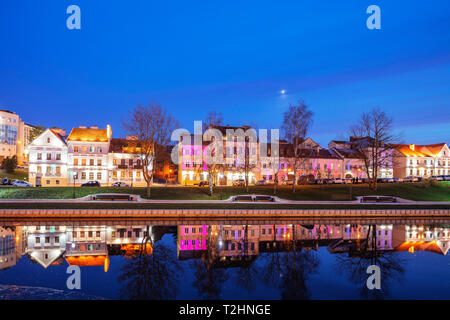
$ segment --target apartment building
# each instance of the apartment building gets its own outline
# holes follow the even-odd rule
[[[109,148],[108,159],[109,166],[108,167],[111,176],[109,182],[112,183],[120,181],[134,186],[146,186],[146,182],[142,173],[142,157],[140,153],[140,146],[139,141],[128,136],[126,139],[111,139]]]
[[[30,183],[36,186],[63,186],[67,185],[68,181],[67,165],[68,161],[68,147],[63,137],[55,129],[47,129],[28,145],[28,159],[29,165],[28,174]]]
[[[403,178],[408,176],[425,177],[444,175],[450,175],[450,149],[446,143],[441,143],[439,144],[422,145],[408,144],[401,144],[395,145],[394,158],[394,176],[396,177]]]
[[[17,156],[18,165],[22,165],[27,160],[26,147],[30,141],[30,136],[34,126],[26,123],[14,112],[7,110],[0,110],[0,162],[7,157]]]
[[[108,185],[112,174],[108,167],[110,141],[112,137],[111,127],[108,125],[106,129],[100,129],[96,126],[87,127],[83,126],[72,129],[67,139],[68,153],[68,158],[67,162],[68,170],[68,184],[80,185],[89,181],[95,180],[102,184]]]

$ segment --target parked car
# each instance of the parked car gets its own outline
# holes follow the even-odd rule
[[[255,185],[264,185],[268,184],[266,180],[264,178],[263,180],[259,180],[255,182]]]
[[[235,180],[233,183],[233,186],[245,186],[245,180],[243,179],[237,179],[239,180]]]
[[[314,184],[324,184],[324,183],[323,179],[315,179]]]
[[[336,178],[332,180],[332,183],[335,184],[342,184],[344,183],[343,179],[339,178]]]
[[[1,180],[1,184],[4,185],[10,185],[12,184],[10,179],[8,178],[4,178]]]
[[[343,183],[346,184],[352,184],[353,182],[353,180],[351,179],[343,179]]]
[[[432,176],[431,179],[437,181],[444,181],[444,177],[442,175],[440,176]]]
[[[404,177],[403,182],[417,182],[419,181],[418,177],[409,176],[405,178]]]
[[[114,187],[130,187],[130,184],[129,184],[122,182],[116,182],[111,185]]]
[[[402,178],[394,178],[393,177],[394,183],[404,182],[404,179]]]
[[[18,187],[33,187],[33,185],[25,181],[16,180],[13,184],[13,186]]]
[[[100,183],[97,181],[88,181],[87,183],[81,184],[81,187],[100,187]]]
[[[287,179],[289,180],[284,180],[282,181],[282,185],[291,185],[295,182],[294,181],[293,179]]]
[[[206,186],[204,187],[208,186],[209,188],[209,181],[200,181],[198,184],[199,187],[203,187]],[[212,185],[215,186],[215,184]]]

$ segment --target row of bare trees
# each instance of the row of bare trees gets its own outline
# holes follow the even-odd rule
[[[139,105],[130,112],[127,118],[123,120],[123,126],[129,134],[135,136],[138,141],[135,151],[141,157],[143,177],[147,185],[147,197],[151,196],[151,189],[156,161],[162,157],[166,147],[169,143],[172,132],[179,126],[177,120],[170,115],[158,103],[154,102],[144,106]],[[364,170],[369,181],[369,186],[376,190],[379,168],[392,165],[393,157],[393,145],[399,141],[399,137],[393,133],[392,120],[385,112],[378,108],[374,108],[370,111],[362,114],[361,118],[350,129],[350,135],[360,138],[354,141],[356,155],[364,162]],[[293,153],[293,166],[294,180],[291,192],[295,193],[299,170],[310,157],[302,147],[302,143],[307,138],[313,122],[313,113],[301,99],[297,105],[290,105],[288,109],[283,115],[283,122],[281,127],[285,140],[292,145]],[[249,179],[250,173],[255,166],[250,160],[250,153],[256,147],[246,138],[243,148],[244,152],[243,161],[233,169],[240,172],[245,176],[245,185],[248,193]],[[205,120],[203,131],[209,128],[222,125],[222,114],[217,112],[209,112]],[[213,196],[213,176],[218,176],[218,172],[224,169],[221,164],[211,163],[207,165],[209,192]],[[273,177],[277,182],[278,176],[278,161],[272,159],[277,165],[273,167]],[[273,190],[276,192],[276,182]]]
[[[393,152],[395,144],[399,143],[400,139],[399,135],[395,134],[392,126],[393,120],[383,111],[379,107],[375,107],[368,112],[363,113],[360,118],[350,129],[350,135],[355,137],[353,149],[357,158],[361,160],[364,164],[364,170],[369,182],[369,186],[376,191],[377,185],[377,178],[379,174],[379,169],[385,167],[392,167],[395,160]],[[285,139],[293,146],[293,164],[294,180],[292,192],[295,192],[298,171],[303,164],[307,161],[310,155],[306,150],[301,147],[301,143],[307,138],[312,124],[313,113],[301,99],[297,105],[290,105],[289,109],[284,113],[284,117],[282,125],[282,129]]]

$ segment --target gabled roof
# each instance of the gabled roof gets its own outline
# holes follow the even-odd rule
[[[65,144],[66,144],[66,142],[64,138],[64,137],[61,136],[56,130],[52,129],[47,129],[49,130],[58,138]]]
[[[110,142],[109,152],[112,153],[134,153],[138,152],[141,147],[140,141],[138,140],[132,140],[113,138]]]
[[[33,259],[37,261],[40,265],[46,268],[51,265],[63,254],[64,250],[62,249],[48,249],[44,250],[35,250],[28,252],[29,256]],[[47,255],[47,260],[45,257],[46,253]]]
[[[338,155],[335,153],[327,149],[318,149],[301,148],[299,151],[300,157],[306,158],[310,158],[331,159],[339,159]],[[292,144],[288,144],[284,143],[283,144],[279,144],[279,151],[280,157],[288,158],[290,157],[294,157],[294,148]]]
[[[406,156],[417,157],[433,157],[439,154],[441,151],[446,145],[446,143],[438,143],[440,144],[422,145],[416,145],[398,144],[394,145],[397,151]]]
[[[29,144],[31,145],[35,145],[35,141],[36,141],[49,132],[53,135],[65,145],[67,145],[66,141],[65,141],[64,137],[62,137],[59,133],[52,129],[46,129],[37,137]]]
[[[450,243],[450,241],[446,241],[436,240],[435,241],[423,242],[424,241],[408,242],[404,242],[395,248],[394,247],[394,251],[408,251],[412,253],[415,251],[428,251],[443,255],[446,255],[448,251],[448,247]]]
[[[84,266],[104,266],[108,263],[107,262],[108,257],[105,255],[92,255],[74,256],[70,256],[66,255],[65,258],[69,265]]]
[[[87,128],[73,128],[70,133],[67,139],[69,141],[75,141],[98,142],[108,142],[111,137],[111,130],[109,125],[107,129]]]

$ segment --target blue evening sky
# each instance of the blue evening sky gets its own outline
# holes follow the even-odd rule
[[[214,109],[223,113],[225,125],[253,124],[263,128],[280,127],[284,111],[299,99],[303,99],[315,113],[311,136],[324,147],[332,138],[345,138],[350,125],[364,112],[377,105],[394,118],[395,127],[402,132],[405,143],[427,143],[450,142],[450,1],[365,0],[333,1],[252,1],[168,1],[40,0],[6,1],[0,2],[0,108],[15,111],[25,122],[68,129],[80,125],[112,125],[114,137],[124,136],[121,120],[130,108],[156,100],[179,120],[182,127],[193,130],[193,121],[204,119],[207,112]],[[375,3],[381,7],[381,30],[367,30],[366,25],[366,7]],[[81,9],[81,30],[68,30],[66,26],[66,7],[76,3]]]

